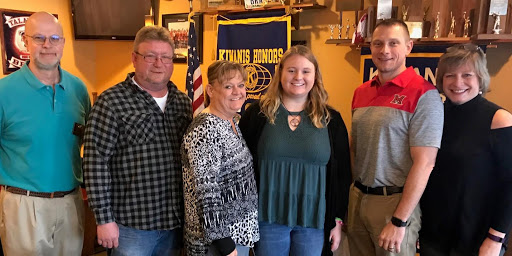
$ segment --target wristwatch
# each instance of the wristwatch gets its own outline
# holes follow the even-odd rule
[[[505,239],[506,238],[502,238],[497,236],[490,233],[489,234],[488,232],[487,237],[490,239],[496,242],[500,243],[504,243]]]
[[[391,219],[391,222],[394,226],[399,227],[405,227],[407,226],[407,222],[406,221],[402,221],[402,220],[393,216]]]

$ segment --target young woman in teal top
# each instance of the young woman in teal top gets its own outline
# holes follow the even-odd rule
[[[294,46],[284,54],[266,94],[260,102],[255,102],[246,110],[240,122],[240,127],[253,156],[258,184],[260,240],[255,246],[256,255],[329,255],[338,248],[341,238],[341,230],[348,203],[348,192],[351,179],[347,129],[339,113],[326,105],[328,96],[324,88],[318,64],[310,49],[304,46]]]

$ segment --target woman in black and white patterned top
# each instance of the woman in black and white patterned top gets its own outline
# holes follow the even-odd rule
[[[236,113],[246,100],[245,82],[248,76],[241,64],[225,61],[215,61],[208,69],[208,79],[206,103],[208,107],[193,120],[185,134],[182,146],[183,176],[185,207],[185,216],[184,235],[187,255],[243,255],[248,256],[249,250],[259,238],[257,208],[257,193],[251,154],[234,119]]]

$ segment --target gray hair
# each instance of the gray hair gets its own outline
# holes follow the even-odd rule
[[[174,52],[174,43],[171,37],[169,30],[163,27],[151,26],[145,26],[138,31],[135,38],[133,51],[137,52],[138,50],[139,45],[143,42],[152,40],[165,42],[169,44]]]
[[[443,78],[446,73],[454,69],[467,64],[473,66],[479,81],[479,88],[483,95],[484,94],[489,91],[490,78],[487,67],[486,57],[480,47],[474,44],[469,43],[465,44],[460,44],[447,48],[446,52],[440,58],[436,78],[436,86],[440,93],[444,93],[443,88]]]

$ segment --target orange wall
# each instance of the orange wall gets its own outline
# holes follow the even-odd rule
[[[306,10],[300,14],[300,30],[292,30],[292,40],[306,40],[318,59],[324,80],[325,85],[330,97],[329,103],[341,113],[350,128],[350,104],[353,91],[361,82],[360,67],[360,52],[347,46],[338,46],[324,43],[331,36],[327,25],[339,23],[339,14],[340,10],[358,9],[359,0],[338,0],[332,1],[320,0],[317,2],[328,5],[326,9],[318,10]],[[0,0],[0,8],[34,11],[44,10],[58,14],[64,28],[66,43],[62,66],[67,70],[82,78],[90,90],[100,92],[120,81],[124,80],[127,73],[133,71],[130,56],[132,49],[132,42],[122,41],[78,41],[73,39],[69,0],[26,0],[14,2],[9,0]],[[491,87],[492,91],[487,97],[496,103],[512,111],[512,89],[509,74],[512,74],[512,63],[510,59],[512,52],[512,44],[500,44],[497,49],[489,49],[487,54],[491,76]],[[214,23],[215,16],[204,15],[203,63],[201,67],[204,82],[207,83],[206,74],[207,67],[215,60],[216,34]],[[170,1],[162,0],[160,4],[160,14],[183,13],[188,13],[188,1],[178,0]],[[172,80],[184,91],[186,64],[176,63]],[[198,0],[194,0],[194,10],[199,10],[200,4]],[[375,4],[373,0],[366,0],[364,5]]]

